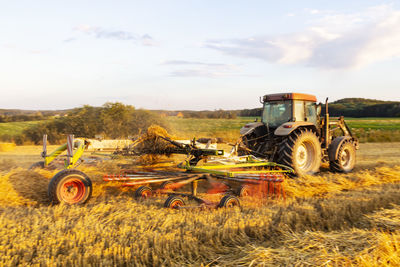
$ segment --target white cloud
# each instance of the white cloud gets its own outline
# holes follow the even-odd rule
[[[134,41],[146,46],[151,46],[155,45],[155,41],[151,36],[147,34],[141,35],[135,34],[127,31],[119,30],[115,30],[105,29],[101,27],[86,25],[80,25],[76,27],[75,26],[75,30],[86,34],[91,35],[99,39],[110,39],[126,41]]]
[[[322,13],[321,12],[320,10],[316,9],[312,9],[306,8],[305,11],[313,15],[318,14]]]
[[[209,63],[194,61],[176,60],[169,60],[162,63],[164,65],[197,65],[201,66],[218,67],[232,67],[232,65],[217,63]]]
[[[331,12],[326,12],[310,10],[316,17],[308,28],[301,32],[290,34],[270,36],[255,36],[248,38],[243,38],[227,40],[213,40],[206,43],[207,47],[235,56],[257,58],[273,63],[286,64],[299,64],[312,67],[329,69],[352,68],[359,68],[380,61],[400,57],[400,11],[394,9],[390,6],[385,5],[369,8],[359,13],[349,14],[335,14]]]
[[[204,69],[185,69],[181,70],[172,71],[169,76],[180,77],[218,77],[227,76],[228,74],[229,73],[215,71]]]
[[[70,38],[64,39],[63,41],[64,43],[68,43],[73,42],[77,40],[78,39],[72,37]]]
[[[229,64],[213,63],[209,63],[196,61],[174,60],[169,60],[162,63],[162,65],[182,66],[189,67],[189,68],[173,70],[170,74],[171,76],[180,77],[214,77],[212,78],[219,77],[228,76],[239,75],[239,67],[235,65]]]

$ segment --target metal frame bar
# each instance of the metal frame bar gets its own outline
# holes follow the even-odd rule
[[[57,148],[51,153],[44,158],[45,166],[46,166],[52,162],[55,158],[64,152],[67,148],[67,144],[65,143]]]
[[[82,140],[78,139],[73,142],[74,147],[77,146],[77,148],[69,162],[68,166],[67,164],[66,167],[68,169],[73,168],[75,164],[76,164],[83,154],[85,149],[85,142]]]
[[[75,146],[76,148],[71,158],[71,154],[69,158],[70,159],[65,160],[65,168],[69,169],[74,167],[83,154],[85,149],[85,144],[84,140],[80,139],[75,139],[76,140],[73,140],[72,150]],[[59,156],[68,149],[68,145],[69,144],[65,143],[55,149],[54,151],[47,155],[47,147],[45,151],[46,144],[45,146],[44,144],[44,149],[42,153],[42,157],[44,158],[44,166],[47,166]]]
[[[248,163],[244,163],[225,165],[209,165],[199,167],[193,166],[186,162],[186,164],[181,164],[180,167],[189,171],[207,173],[221,176],[232,177],[237,177],[237,175],[246,174],[260,174],[281,173],[294,173],[293,169],[287,166],[271,162],[262,162]],[[232,171],[228,171],[229,169],[244,168],[250,168],[252,167],[280,167],[285,169],[279,170],[254,170]]]

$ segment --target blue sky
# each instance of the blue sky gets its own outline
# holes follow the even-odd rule
[[[334,100],[346,97],[359,97],[400,101],[400,3],[396,1],[223,1],[166,0],[162,1],[19,1],[0,1],[0,108],[47,109],[64,109],[88,104],[98,106],[108,101],[119,101],[139,108],[158,109],[232,109],[253,108],[259,106],[259,96],[270,93],[294,91],[315,94],[321,102],[327,97]]]

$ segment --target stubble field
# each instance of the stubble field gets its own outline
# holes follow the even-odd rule
[[[46,194],[48,181],[57,171],[38,170],[34,172],[25,170],[32,163],[40,159],[41,146],[20,146],[9,152],[0,152],[0,265],[9,266],[21,265],[84,266],[130,265],[135,266],[233,266],[285,266],[289,265],[312,266],[318,265],[331,266],[343,265],[354,266],[395,266],[400,264],[400,143],[365,143],[359,148],[357,169],[349,174],[332,174],[324,166],[320,175],[287,180],[285,184],[287,200],[242,198],[242,208],[222,209],[170,210],[162,207],[166,197],[162,196],[142,201],[135,201],[132,189],[120,188],[114,184],[105,184],[102,180],[102,174],[119,172],[115,162],[105,161],[96,166],[82,165],[77,168],[88,174],[94,182],[93,198],[83,206],[49,205]]]

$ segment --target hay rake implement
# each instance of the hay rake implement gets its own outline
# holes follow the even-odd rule
[[[171,145],[166,150],[165,154],[187,154],[187,159],[174,168],[154,169],[127,169],[117,174],[108,174],[103,177],[103,182],[113,182],[120,186],[136,187],[135,197],[139,199],[162,195],[169,196],[163,206],[170,208],[218,207],[240,206],[238,197],[257,195],[264,198],[285,198],[283,183],[286,176],[294,173],[293,169],[283,165],[258,159],[253,156],[239,156],[225,155],[224,151],[212,148],[199,148],[194,140],[186,144],[181,143],[159,135],[159,138]],[[45,166],[66,150],[67,156],[64,169],[56,174],[52,179],[49,185],[48,194],[53,203],[60,203],[77,204],[84,203],[90,199],[92,191],[92,184],[90,178],[83,172],[73,168],[83,154],[87,140],[69,137],[67,143],[48,155],[46,151],[46,143],[44,138],[44,149],[42,154]],[[132,147],[123,151],[118,150],[118,154],[128,156],[139,155]],[[218,203],[208,200],[205,196],[212,195],[223,195]],[[187,206],[185,200],[197,202],[194,206]],[[199,189],[206,191],[199,193]],[[159,155],[164,153],[160,150]],[[186,187],[190,185],[190,190]]]
[[[184,198],[195,201],[201,207],[227,207],[239,205],[239,201],[237,197],[251,196],[258,195],[265,198],[286,198],[283,186],[285,176],[293,172],[293,170],[285,166],[271,162],[255,161],[248,157],[248,162],[244,162],[235,163],[232,158],[231,164],[217,164],[198,166],[189,164],[195,160],[189,159],[177,166],[183,171],[175,171],[169,172],[152,170],[144,172],[140,171],[126,171],[118,175],[104,175],[103,180],[106,182],[120,182],[122,186],[139,186],[135,192],[135,197],[139,199],[146,198],[155,195],[165,194],[169,196],[164,204],[165,207],[174,208],[192,208],[195,206],[185,206]],[[206,190],[206,194],[218,194],[223,196],[218,204],[199,197],[198,191],[199,183],[206,182],[210,188]],[[189,193],[176,191],[181,188],[187,185],[191,185],[191,189]]]

